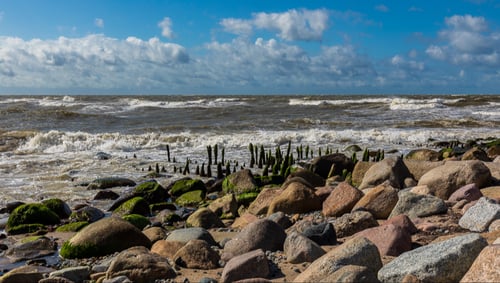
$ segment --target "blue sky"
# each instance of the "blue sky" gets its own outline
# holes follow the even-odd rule
[[[281,1],[258,0],[254,1],[209,1],[49,0],[0,0],[0,94],[355,94],[500,93],[500,1],[477,0],[473,1]]]

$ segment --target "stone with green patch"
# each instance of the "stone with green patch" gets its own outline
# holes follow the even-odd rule
[[[148,216],[150,213],[149,203],[143,198],[141,197],[135,197],[123,203],[117,208],[113,211],[113,214],[121,216],[129,214],[138,214],[146,216]]]
[[[205,192],[206,192],[206,187],[204,183],[199,179],[182,179],[175,182],[169,192],[172,196],[177,197],[178,197],[185,193],[199,190]]]

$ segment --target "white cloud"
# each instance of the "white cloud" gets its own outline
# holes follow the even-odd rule
[[[257,28],[278,31],[278,36],[286,40],[293,41],[293,40],[318,41],[322,39],[322,33],[327,29],[328,13],[326,10],[297,10],[293,9],[283,13],[265,13],[263,12],[254,14],[254,24]]]
[[[385,5],[382,4],[375,6],[375,10],[376,10],[380,12],[384,12],[384,13],[389,11],[389,8]]]
[[[247,20],[231,18],[226,18],[221,21],[220,24],[224,29],[227,32],[239,35],[249,35],[252,33],[253,27],[251,21]]]
[[[173,37],[172,22],[170,18],[169,17],[165,17],[162,21],[158,23],[158,28],[159,26],[162,30],[162,35],[167,38],[169,38],[169,39]]]
[[[95,26],[99,28],[104,28],[104,20],[101,18],[96,18],[94,21]]]
[[[487,29],[487,25],[486,21],[484,17],[474,17],[470,15],[455,15],[453,16],[445,19],[445,22],[448,26],[458,30],[464,30],[478,32],[483,31]]]

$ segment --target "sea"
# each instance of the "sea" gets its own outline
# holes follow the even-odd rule
[[[179,169],[189,160],[192,174],[197,166],[208,161],[207,146],[217,146],[219,161],[224,148],[225,160],[233,166],[244,167],[250,163],[249,143],[269,150],[286,150],[290,141],[294,155],[297,147],[309,147],[313,156],[319,156],[319,151],[344,152],[350,144],[373,150],[382,149],[387,152],[401,155],[418,148],[432,148],[439,141],[462,141],[496,138],[500,137],[500,95],[262,95],[184,95],[126,96],[114,95],[38,96],[0,96],[0,208],[13,201],[34,202],[53,197],[60,198],[72,205],[90,201],[95,193],[80,185],[98,178],[109,177],[122,177],[140,180],[158,163],[167,177],[173,179],[183,177]]]

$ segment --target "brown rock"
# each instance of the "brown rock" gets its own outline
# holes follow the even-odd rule
[[[255,215],[266,214],[271,203],[274,198],[279,195],[283,192],[283,189],[281,189],[276,187],[272,187],[270,188],[264,188],[258,195],[256,199],[252,202],[248,208],[247,212],[252,214]]]
[[[358,161],[355,165],[352,174],[352,184],[355,186],[359,187],[360,183],[361,184],[364,177],[369,168],[375,164],[375,162],[365,161]]]
[[[488,197],[488,198],[498,200],[496,201],[500,202],[500,186],[492,186],[494,187],[490,187],[484,188],[480,190],[483,196]]]
[[[213,211],[208,208],[204,207],[205,208],[200,208],[193,213],[187,218],[186,223],[188,226],[193,227],[201,227],[207,229],[220,227],[224,227],[224,224],[220,219]]]
[[[405,159],[409,160],[426,161],[439,161],[440,156],[439,152],[433,150],[427,149],[417,149],[409,152],[405,157]]]
[[[374,187],[388,181],[391,186],[395,188],[400,189],[404,188],[404,180],[409,177],[412,177],[408,169],[402,160],[398,156],[393,158],[387,158],[375,164],[368,169],[364,177],[362,182],[359,187],[360,191],[366,188]]]
[[[299,169],[291,173],[287,178],[287,180],[296,177],[301,177],[314,187],[320,187],[325,186],[325,179],[309,170],[303,169],[304,168],[299,168]]]
[[[459,282],[500,282],[500,245],[491,245],[484,248],[474,261],[472,265],[464,276]]]
[[[429,171],[444,164],[444,161],[438,161],[434,162],[428,161],[421,161],[404,159],[404,162],[413,178],[418,181],[425,174]]]
[[[328,178],[329,173],[333,165],[334,169],[333,175],[342,175],[342,172],[345,168],[348,172],[352,172],[354,165],[351,159],[341,153],[335,153],[333,154],[325,155],[314,158],[311,163],[311,171],[325,179]]]
[[[167,237],[167,233],[166,230],[160,227],[152,227],[144,230],[143,232],[149,240],[153,243],[157,242],[157,241],[165,239]]]
[[[461,160],[477,160],[489,162],[490,160],[485,151],[476,147],[472,148],[467,151],[462,155]]]
[[[257,249],[243,254],[235,257],[228,261],[223,270],[221,278],[221,281],[225,283],[250,278],[258,278],[260,277],[265,278],[269,276],[270,272],[267,258],[265,254],[261,249]]]
[[[500,156],[500,145],[495,145],[488,148],[486,152],[488,157],[492,160],[493,160],[498,156]]]
[[[215,200],[209,204],[208,209],[209,209],[214,212],[217,216],[226,215],[231,215],[235,218],[238,214],[238,205],[234,194],[226,194],[226,195],[222,197]]]
[[[402,214],[389,218],[385,223],[384,221],[384,225],[391,225],[389,224],[395,225],[400,227],[404,230],[410,235],[414,234],[418,232],[418,230],[414,224],[407,215]]]
[[[356,211],[351,213],[345,214],[343,216],[336,218],[333,224],[335,229],[337,238],[340,238],[350,236],[365,229],[378,226],[379,225],[377,221],[370,212],[364,211]]]
[[[249,224],[254,222],[258,220],[259,218],[253,214],[247,213],[245,213],[240,216],[241,217],[236,218],[232,225],[231,224],[231,228],[243,228],[247,226]]]
[[[151,247],[151,252],[162,256],[171,259],[173,259],[178,250],[182,248],[186,243],[178,241],[173,241],[159,240],[153,244],[152,249]]]
[[[432,169],[420,178],[418,185],[427,185],[429,188],[432,194],[444,200],[448,199],[451,194],[461,187],[468,184],[475,183],[479,188],[483,188],[489,182],[491,177],[490,170],[480,161],[448,161],[443,165]]]
[[[284,252],[287,258],[287,262],[293,263],[312,262],[326,253],[320,246],[313,241],[306,237],[296,232],[291,232],[287,237],[284,243]]]
[[[402,253],[411,250],[412,246],[412,242],[410,234],[406,232],[403,228],[392,224],[387,224],[389,225],[384,225],[367,229],[355,234],[355,236],[362,237],[366,238],[376,245],[381,255],[392,256],[398,256]]]
[[[322,279],[323,282],[342,282],[371,283],[375,283],[379,282],[377,278],[377,274],[365,266],[353,265],[345,265],[330,275],[327,276]]]
[[[123,275],[127,277],[132,281],[138,283],[146,283],[153,282],[158,279],[174,278],[177,274],[168,263],[164,257],[149,252],[147,248],[140,246],[136,246],[120,252],[112,261],[106,273],[106,279],[109,279]]]
[[[185,268],[198,269],[214,269],[219,267],[219,263],[220,258],[219,254],[210,247],[208,243],[202,240],[191,240],[185,245],[177,251],[173,258],[175,263],[180,266]]]
[[[334,189],[323,203],[323,208],[322,213],[326,216],[331,216],[335,217],[340,216],[351,211],[355,204],[363,197],[363,193],[361,191],[345,182],[342,182]]]
[[[384,219],[388,218],[394,207],[398,201],[398,190],[390,185],[388,181],[371,190],[362,197],[356,204],[353,209],[354,210],[361,208],[363,208],[371,212],[375,218],[380,219]]]
[[[11,270],[0,277],[0,283],[16,283],[37,282],[45,277],[47,275],[55,270],[51,268],[42,266],[28,265],[18,267]]]
[[[288,185],[281,194],[273,199],[269,207],[267,214],[269,215],[278,211],[281,211],[287,214],[305,213],[321,209],[322,203],[320,197],[317,196],[312,188],[310,188],[301,183],[297,182],[293,182]]]
[[[453,202],[457,202],[463,199],[464,199],[468,201],[474,201],[479,199],[483,196],[477,185],[473,183],[474,184],[469,184],[464,186],[460,188],[454,192],[452,194],[448,199],[448,200]]]

